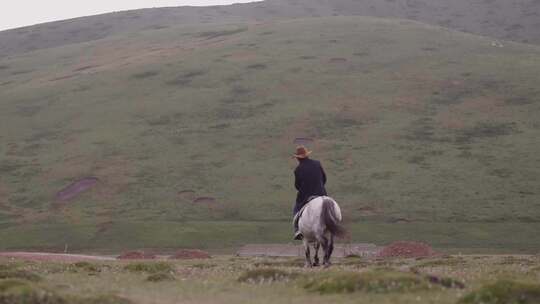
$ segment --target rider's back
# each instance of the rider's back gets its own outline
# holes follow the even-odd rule
[[[295,171],[295,185],[298,191],[296,202],[299,204],[305,203],[310,196],[323,196],[327,195],[326,188],[325,190],[326,177],[325,173],[319,161],[307,158],[301,160]]]

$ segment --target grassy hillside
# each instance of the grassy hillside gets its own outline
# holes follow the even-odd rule
[[[267,0],[253,3],[206,7],[184,7],[135,10],[67,20],[0,32],[0,57],[17,54],[34,50],[91,41],[120,34],[133,33],[145,30],[161,29],[184,25],[198,25],[212,23],[250,22],[265,22],[296,18],[340,16],[369,16],[408,19],[499,39],[538,44],[540,43],[540,2],[536,0],[520,0],[514,1],[498,0],[375,0]]]
[[[536,242],[540,218],[539,167],[540,47],[514,43],[492,44],[493,40],[409,21],[356,17],[333,17],[292,20],[259,24],[246,23],[154,29],[0,59],[0,248],[62,246],[67,242],[75,248],[200,246],[217,247],[248,241],[286,241],[293,198],[292,173],[295,163],[290,157],[296,142],[307,142],[324,165],[329,176],[328,192],[341,204],[356,240],[389,241],[391,237],[424,239],[445,247],[477,246],[527,248]],[[65,197],[65,186],[88,177],[97,178],[97,183],[81,194]]]

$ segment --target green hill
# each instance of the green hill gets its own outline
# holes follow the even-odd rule
[[[504,42],[406,20],[363,17],[327,17],[259,23],[216,24],[162,28],[115,35],[102,39],[0,58],[0,248],[63,248],[65,243],[76,249],[109,249],[135,247],[226,247],[244,242],[287,241],[294,192],[291,181],[294,162],[290,157],[296,142],[308,143],[329,174],[328,191],[341,205],[354,239],[382,242],[397,238],[423,239],[441,247],[534,248],[540,221],[539,179],[540,47],[523,44]],[[68,185],[91,176],[87,191],[71,195]]]
[[[48,23],[0,32],[0,57],[19,54],[29,51],[97,40],[113,36],[149,30],[168,28],[184,25],[196,25],[216,23],[257,22],[270,22],[295,18],[343,16],[365,16],[408,19],[474,34],[519,42],[540,44],[540,0],[518,0],[514,1],[500,0],[323,0],[266,0],[251,3],[203,7],[177,7],[144,9],[112,13]]]

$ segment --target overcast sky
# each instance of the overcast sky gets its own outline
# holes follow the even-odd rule
[[[255,0],[1,0],[0,5],[0,30],[2,30],[53,21],[98,14],[116,11],[143,8],[190,5],[201,6],[251,2]]]

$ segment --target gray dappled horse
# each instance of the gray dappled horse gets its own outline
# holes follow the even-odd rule
[[[306,259],[306,267],[318,266],[319,262],[318,251],[321,246],[324,252],[323,265],[326,267],[330,266],[330,258],[333,252],[334,236],[340,237],[344,236],[345,232],[344,228],[340,224],[342,217],[340,207],[332,198],[325,196],[321,196],[313,199],[306,204],[299,213],[299,231],[302,233]],[[312,262],[310,252],[310,245],[312,245],[315,251],[314,262]]]

